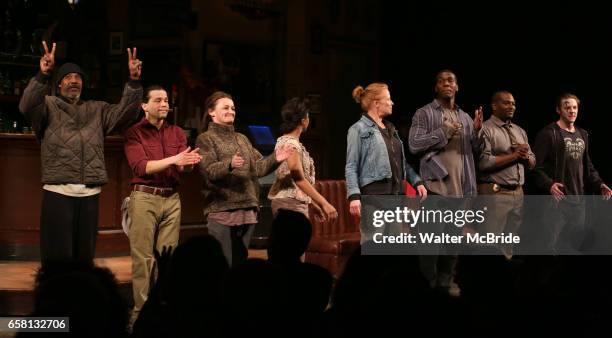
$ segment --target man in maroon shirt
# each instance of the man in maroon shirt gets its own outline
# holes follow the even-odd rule
[[[142,108],[145,113],[145,117],[126,131],[124,148],[127,159],[134,176],[131,181],[132,189],[128,210],[131,220],[128,233],[131,248],[134,308],[131,323],[135,320],[147,298],[149,290],[149,283],[154,267],[154,248],[161,252],[164,246],[176,247],[178,243],[181,214],[181,208],[178,190],[180,172],[190,171],[201,159],[197,149],[191,150],[187,145],[186,137],[182,129],[165,121],[169,110],[167,91],[161,86],[152,86],[146,89]]]

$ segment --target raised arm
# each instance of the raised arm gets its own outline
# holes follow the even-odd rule
[[[264,158],[259,151],[252,146],[246,137],[244,137],[246,142],[247,142],[251,148],[251,152],[255,165],[255,170],[258,177],[266,176],[276,169],[280,164],[288,158],[295,153],[295,148],[288,144],[282,146],[275,149],[274,153],[269,156]]]
[[[268,175],[278,167],[282,161],[277,161],[274,154],[268,155],[270,156],[265,157],[256,149],[252,146],[249,141],[249,146],[251,147],[250,151],[254,165],[255,173],[257,177],[262,177]]]
[[[143,94],[143,90],[139,80],[141,75],[142,63],[137,57],[137,48],[127,48],[128,58],[128,64],[130,76],[130,81],[125,85],[121,99],[117,104],[113,104],[103,103],[103,111],[102,115],[105,134],[109,134],[115,130],[120,129],[136,119],[139,113],[139,109]]]
[[[38,74],[30,80],[21,97],[19,105],[20,112],[30,121],[35,132],[41,137],[41,133],[47,120],[47,112],[45,102],[45,96],[50,95],[51,89],[49,82],[53,70],[55,66],[55,59],[56,43],[52,43],[52,48],[50,51],[45,41],[43,41],[44,54],[40,60],[40,70]]]
[[[485,146],[483,138],[482,128],[483,124],[483,107],[479,106],[475,111],[474,118],[472,122],[471,139],[470,138],[473,153],[474,153],[476,158],[478,158],[479,154],[483,151]]]

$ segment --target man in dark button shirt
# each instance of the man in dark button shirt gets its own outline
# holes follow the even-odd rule
[[[577,118],[580,101],[574,94],[564,94],[558,99],[556,110],[560,117],[558,121],[550,124],[541,130],[537,135],[534,149],[536,157],[536,166],[534,172],[535,182],[542,194],[551,194],[555,201],[553,206],[553,210],[550,214],[553,227],[550,242],[556,253],[568,253],[578,250],[583,238],[583,234],[585,218],[584,201],[580,196],[589,193],[601,194],[606,200],[612,196],[612,191],[602,180],[590,160],[588,132],[574,125]]]
[[[154,248],[161,253],[164,247],[176,247],[178,243],[181,214],[181,206],[177,188],[179,184],[179,173],[192,170],[194,164],[200,163],[201,157],[196,149],[191,151],[187,144],[186,136],[181,128],[167,123],[166,119],[169,109],[167,91],[161,86],[152,86],[147,88],[142,106],[146,117],[126,131],[125,138],[125,153],[130,167],[134,175],[128,210],[131,220],[128,233],[132,259],[132,277],[134,305],[131,322],[134,322],[147,298],[151,276],[155,275],[153,271],[155,259]]]

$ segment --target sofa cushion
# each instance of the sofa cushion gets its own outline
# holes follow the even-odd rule
[[[332,225],[324,223],[323,224],[313,221],[313,238],[320,236],[325,236],[348,233],[359,232],[359,219],[350,215],[349,210],[348,203],[346,199],[346,185],[344,180],[324,180],[315,182],[315,189],[331,204],[335,207],[338,212],[338,220]],[[311,220],[315,220],[312,206],[309,211]]]

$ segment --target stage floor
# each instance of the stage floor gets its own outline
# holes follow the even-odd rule
[[[38,261],[0,261],[0,316],[19,316],[28,314],[31,310],[33,305],[33,294],[35,274],[40,265]],[[131,258],[128,256],[120,256],[122,257],[95,258],[96,265],[107,267],[114,273],[126,297],[131,297]],[[249,250],[249,258],[257,258],[266,259],[267,255],[266,250]]]

